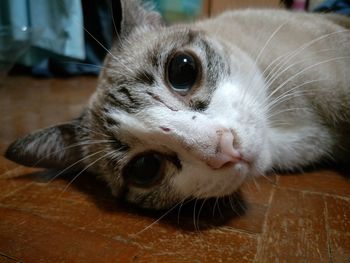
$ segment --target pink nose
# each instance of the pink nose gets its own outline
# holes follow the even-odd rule
[[[229,165],[237,163],[237,162],[242,160],[242,156],[240,152],[236,149],[234,148],[233,143],[234,138],[232,133],[229,131],[220,132],[218,133],[219,135],[219,141],[217,146],[218,150],[218,151],[214,157],[210,158],[207,162],[208,166],[209,166],[214,169],[219,169]]]

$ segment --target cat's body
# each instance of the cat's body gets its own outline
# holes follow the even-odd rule
[[[108,56],[100,76],[97,90],[80,118],[69,124],[52,127],[18,141],[11,145],[7,153],[9,158],[28,165],[51,167],[78,167],[88,169],[98,174],[108,183],[115,194],[144,207],[155,208],[169,207],[186,199],[216,197],[233,194],[245,178],[268,172],[275,168],[288,170],[299,169],[323,160],[349,160],[350,142],[347,135],[350,127],[350,34],[346,29],[350,24],[349,19],[336,16],[297,14],[284,11],[256,10],[229,12],[218,17],[188,25],[163,26],[158,15],[141,8],[136,1],[123,1],[123,20],[120,38]]]
[[[268,97],[268,104],[277,99],[279,103],[269,109],[273,116],[270,120],[268,136],[271,146],[273,166],[285,169],[292,169],[306,165],[318,158],[323,158],[325,151],[331,154],[337,151],[335,159],[339,159],[341,151],[344,158],[348,159],[349,155],[343,151],[349,150],[350,142],[348,138],[350,114],[350,62],[349,57],[350,37],[350,19],[316,14],[294,13],[284,11],[268,10],[246,10],[238,12],[229,12],[209,21],[199,22],[198,26],[223,43],[234,43],[234,49],[238,48],[250,57],[258,68],[254,73],[262,74],[265,83],[270,84],[265,91]],[[278,98],[285,94],[287,98]],[[295,108],[300,108],[300,110],[290,110]]]

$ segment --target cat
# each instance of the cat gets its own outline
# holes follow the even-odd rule
[[[287,171],[299,169],[323,161],[331,160],[342,161],[349,160],[350,98],[350,30],[350,18],[333,15],[294,13],[283,10],[247,10],[229,11],[215,17],[188,24],[166,25],[158,13],[135,0],[123,0],[122,5],[122,21],[119,35],[105,60],[104,66],[100,74],[97,87],[81,116],[68,123],[64,123],[35,132],[17,140],[8,147],[6,157],[21,164],[49,168],[89,170],[107,182],[113,194],[128,202],[147,208],[156,209],[168,208],[188,199],[199,199],[228,196],[234,193],[246,179],[267,174],[275,169]]]

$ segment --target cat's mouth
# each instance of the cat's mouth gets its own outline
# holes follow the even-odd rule
[[[240,153],[242,152],[237,150],[231,154],[221,153],[221,152],[215,155],[215,157],[204,161],[207,165],[209,167],[213,170],[223,170],[229,168],[231,168],[237,164],[244,164],[250,166],[251,161],[244,157],[242,153]]]

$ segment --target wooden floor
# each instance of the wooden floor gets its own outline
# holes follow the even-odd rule
[[[0,156],[0,262],[210,262],[350,262],[350,180],[346,178],[347,173],[333,170],[320,170],[303,174],[277,175],[246,183],[237,195],[238,201],[231,205],[226,202],[202,208],[200,212],[197,206],[170,213],[158,220],[165,212],[152,213],[138,210],[119,203],[112,197],[104,184],[94,179],[93,175],[83,174],[65,190],[74,175],[63,176],[51,182],[57,171],[46,171],[27,168],[15,164]],[[11,77],[0,84],[0,149],[2,154],[12,140],[33,130],[67,120],[78,115],[95,87],[96,79],[92,77],[42,80],[25,77]]]

